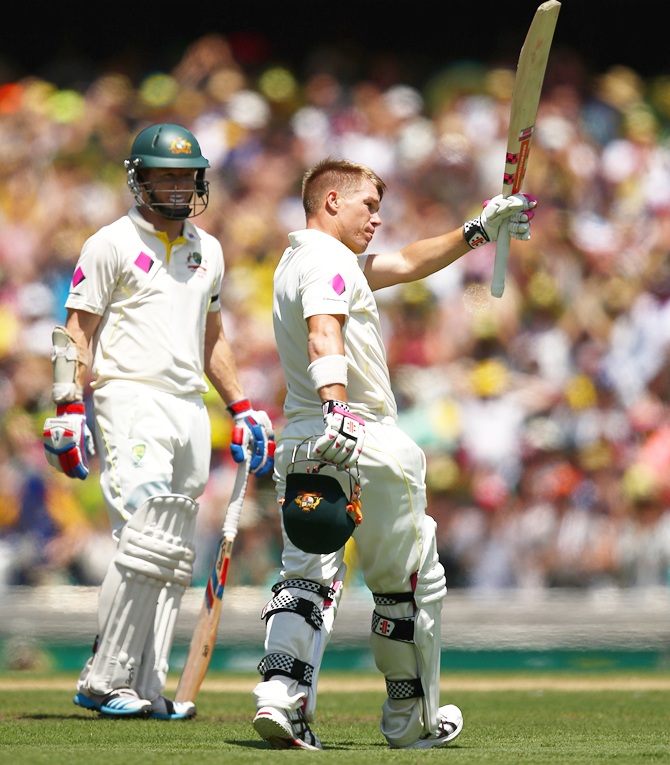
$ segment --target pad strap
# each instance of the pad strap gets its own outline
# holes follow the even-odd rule
[[[421,698],[425,695],[420,677],[415,679],[397,680],[386,680],[386,685],[387,695],[389,699],[402,700],[414,698]]]
[[[276,594],[283,589],[290,587],[302,589],[319,595],[326,600],[332,600],[335,595],[333,588],[313,581],[300,578],[292,578],[278,582],[272,586],[272,592]]]
[[[268,681],[272,676],[279,675],[285,676],[295,680],[304,685],[311,686],[314,673],[314,667],[287,654],[281,653],[273,653],[265,656],[260,662],[257,667],[257,671],[263,676],[263,681]]]
[[[371,629],[372,632],[383,637],[402,642],[410,643],[414,643],[414,617],[393,618],[380,614],[376,611],[373,611]]]
[[[413,592],[402,592],[400,593],[373,593],[373,598],[375,605],[387,606],[391,606],[403,603],[411,602],[414,600],[414,596]]]
[[[274,614],[281,612],[292,612],[303,617],[308,624],[315,630],[319,631],[323,623],[323,616],[321,610],[316,604],[309,600],[295,596],[288,592],[279,592],[270,602],[266,604],[261,613],[261,619],[266,620]]]

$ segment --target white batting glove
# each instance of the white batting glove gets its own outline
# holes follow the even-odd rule
[[[92,434],[86,423],[85,407],[82,402],[71,402],[57,405],[57,416],[46,419],[43,428],[43,444],[47,461],[58,470],[73,478],[85,479],[89,473],[88,456],[95,455],[95,449]]]
[[[356,464],[362,451],[365,435],[365,423],[363,419],[352,413],[346,403],[334,400],[330,400],[323,403],[323,409],[325,428],[324,434],[317,439],[314,446],[315,453],[323,460],[342,468],[351,468]]]
[[[530,221],[534,215],[533,209],[537,204],[537,199],[531,194],[518,193],[507,197],[498,195],[484,203],[484,207],[480,216],[465,223],[463,227],[464,237],[471,248],[475,248],[487,243],[497,240],[501,226],[506,224],[511,237],[520,240],[530,240]]]

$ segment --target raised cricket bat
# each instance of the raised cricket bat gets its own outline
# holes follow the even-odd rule
[[[512,97],[502,192],[505,197],[520,191],[524,179],[531,146],[546,67],[561,3],[556,0],[548,0],[537,8],[520,53]],[[491,290],[492,296],[500,298],[504,292],[510,237],[506,225],[500,229],[497,241]]]
[[[191,641],[186,661],[179,680],[175,695],[175,701],[194,701],[209,667],[216,640],[222,605],[222,601],[235,538],[237,533],[239,519],[245,497],[249,472],[249,458],[239,465],[230,501],[226,512],[221,536],[211,572],[206,586],[202,605]]]

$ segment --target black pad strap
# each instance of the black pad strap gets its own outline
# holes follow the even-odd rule
[[[300,578],[291,578],[276,583],[272,588],[272,592],[276,594],[283,589],[290,587],[302,589],[319,595],[325,599],[332,599],[335,595],[334,590],[329,586],[318,583],[313,581]]]
[[[424,693],[420,678],[415,679],[397,680],[386,680],[386,685],[387,695],[389,699],[401,700],[413,698],[420,698],[424,696]]]
[[[371,630],[374,634],[397,641],[410,643],[414,643],[414,617],[391,618],[391,617],[379,614],[377,611],[373,611],[372,617]]]
[[[400,593],[373,593],[373,597],[375,605],[387,606],[396,605],[400,603],[413,602],[414,598],[413,592],[404,592]]]
[[[323,616],[320,608],[314,603],[306,599],[297,597],[288,592],[279,592],[263,609],[261,615],[261,619],[266,620],[274,614],[281,612],[291,612],[303,617],[308,624],[315,630],[319,631],[323,623]]]
[[[260,662],[257,667],[257,671],[262,675],[264,681],[268,681],[272,676],[279,675],[285,676],[295,680],[304,685],[311,686],[313,681],[314,667],[287,654],[279,653],[267,654]]]

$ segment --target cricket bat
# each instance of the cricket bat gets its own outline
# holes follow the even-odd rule
[[[175,701],[194,701],[209,667],[216,640],[222,605],[222,601],[235,538],[237,534],[239,519],[245,497],[249,472],[249,458],[239,464],[229,504],[226,512],[221,536],[211,572],[206,587],[200,612],[190,644],[188,655],[179,680],[175,695]]]
[[[548,0],[537,8],[520,53],[512,97],[502,192],[505,197],[520,191],[524,180],[547,63],[561,3],[556,0]],[[501,226],[497,241],[491,290],[492,295],[499,298],[503,295],[510,243],[510,237],[507,226]]]

